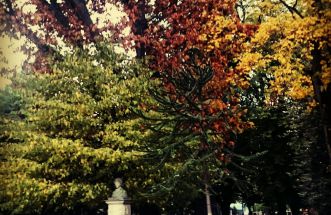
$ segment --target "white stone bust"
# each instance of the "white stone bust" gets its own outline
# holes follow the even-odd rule
[[[114,182],[116,189],[114,190],[110,199],[115,200],[123,200],[128,199],[128,197],[127,193],[122,187],[123,182],[121,178],[116,178],[114,181]]]

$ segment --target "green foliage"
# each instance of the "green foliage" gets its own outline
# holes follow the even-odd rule
[[[280,213],[285,213],[286,204],[289,206],[294,214],[299,214],[299,208],[308,208],[313,207],[319,210],[323,214],[327,214],[328,190],[331,182],[327,179],[326,167],[328,162],[326,150],[321,148],[319,143],[320,129],[316,111],[310,112],[307,111],[304,103],[287,100],[281,102],[277,105],[266,107],[255,107],[251,106],[249,114],[255,124],[255,128],[244,132],[239,138],[236,152],[247,155],[266,150],[268,152],[261,156],[256,160],[252,160],[241,164],[242,169],[247,171],[235,171],[234,173],[246,188],[242,194],[244,201],[251,205],[257,202],[261,202],[272,210],[276,210]]]
[[[0,90],[0,145],[12,142],[16,142],[20,141],[19,134],[20,130],[20,126],[18,122],[19,122],[21,118],[24,118],[24,114],[21,110],[21,108],[24,104],[20,96],[10,88],[8,87]]]
[[[9,88],[5,88],[0,91],[0,99],[1,97],[0,104],[0,112],[1,116],[7,115],[10,114],[15,111],[19,111],[22,104],[21,105],[20,97],[14,92]]]
[[[21,86],[22,97],[26,103],[24,125],[25,133],[23,143],[7,145],[1,148],[1,154],[5,157],[1,164],[1,185],[2,189],[0,207],[2,212],[14,214],[69,214],[79,211],[93,213],[99,208],[103,207],[103,200],[111,195],[112,182],[115,177],[129,177],[127,169],[143,154],[137,149],[144,135],[140,128],[140,119],[130,110],[142,102],[146,93],[147,85],[146,78],[147,72],[137,63],[119,54],[115,54],[111,47],[99,45],[94,53],[90,55],[87,51],[77,50],[71,54],[67,54],[63,61],[54,63],[51,74],[23,76],[26,80]]]

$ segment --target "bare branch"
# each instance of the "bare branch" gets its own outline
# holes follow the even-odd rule
[[[239,10],[237,9],[241,8],[242,14],[242,16],[241,21],[244,22],[245,22],[246,18],[246,6],[244,5],[242,0],[240,0],[236,5],[235,9],[236,9],[238,15],[240,18],[239,14]]]
[[[296,0],[293,6],[293,8],[296,8],[298,1],[299,0]]]
[[[284,0],[279,0],[281,4],[282,3],[293,15],[293,13],[297,14],[300,18],[304,18],[303,16],[296,8],[297,0],[293,6],[288,5]]]

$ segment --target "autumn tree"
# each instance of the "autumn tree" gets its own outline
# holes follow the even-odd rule
[[[44,0],[30,1],[23,2],[18,0],[5,0],[0,3],[0,35],[7,35],[19,39],[23,37],[27,39],[30,43],[26,43],[22,48],[34,63],[35,71],[45,72],[49,69],[48,55],[66,48],[89,48],[91,44],[101,41],[107,41],[111,43],[120,45],[125,44],[126,48],[132,48],[132,41],[132,37],[127,37],[123,31],[128,26],[131,30],[131,34],[140,36],[146,27],[144,20],[144,14],[136,15],[145,10],[143,1],[133,1],[115,0],[111,1],[97,0],[90,1],[78,0],[71,1],[71,0],[58,1],[54,0],[48,1]],[[143,47],[139,48],[136,40],[136,56],[140,59],[144,54]],[[136,14],[133,16],[124,16],[125,12],[128,14]]]
[[[235,8],[235,1],[231,0],[222,2],[214,1],[197,1],[195,5],[188,1],[166,1],[162,0],[152,1],[141,0],[137,1],[129,0],[114,0],[106,2],[101,0],[89,1],[41,1],[37,0],[22,4],[18,1],[5,1],[1,3],[1,13],[2,33],[8,33],[14,36],[20,34],[25,36],[36,45],[40,53],[44,53],[63,45],[80,47],[89,43],[104,39],[117,43],[123,42],[125,47],[134,47],[136,51],[136,56],[140,58],[146,55],[155,57],[154,67],[159,69],[164,67],[163,62],[173,62],[174,66],[178,64],[178,57],[183,58],[185,51],[193,47],[201,47],[202,43],[206,47],[206,42],[198,38],[203,33],[208,34],[208,29],[205,25],[209,19],[212,23],[215,16],[224,17],[228,20],[227,24],[232,23],[222,33],[228,35],[227,41],[223,41],[223,47],[227,44],[234,47],[237,52],[240,48],[239,33],[250,33],[252,29],[249,25],[240,24]],[[99,18],[111,15],[112,11],[108,12],[111,7],[117,8],[127,14],[116,24],[112,23],[108,18]],[[132,30],[130,36],[124,37],[120,34],[126,26]],[[225,64],[227,60],[220,57],[220,53],[216,51],[215,63],[220,62]],[[237,35],[231,43],[231,35]]]
[[[199,50],[193,49],[187,54],[191,57],[176,71],[166,70],[162,72],[156,80],[156,86],[150,90],[150,92],[155,101],[155,105],[150,107],[147,105],[146,110],[142,112],[142,115],[147,118],[147,127],[152,131],[148,139],[150,143],[148,149],[147,159],[152,159],[152,164],[157,160],[161,160],[157,165],[156,169],[161,172],[161,178],[155,182],[154,188],[150,190],[151,194],[162,196],[172,195],[176,196],[176,193],[184,189],[200,191],[206,195],[206,203],[209,215],[211,213],[210,202],[210,187],[216,184],[220,184],[228,174],[226,167],[227,163],[231,162],[231,151],[234,146],[236,135],[250,125],[242,119],[241,114],[239,114],[244,112],[234,104],[223,105],[221,102],[227,99],[231,100],[232,93],[215,95],[212,88],[208,85],[213,79],[215,73],[209,64],[205,64],[203,56],[199,54]]]
[[[198,63],[203,69],[207,64],[213,72],[211,80],[206,83],[203,101],[207,102],[201,107],[202,111],[214,115],[226,110],[228,114],[225,122],[215,121],[212,128],[225,135],[232,130],[239,133],[248,125],[242,121],[241,116],[245,113],[239,103],[239,94],[237,93],[240,88],[245,88],[247,84],[243,70],[237,68],[237,58],[242,48],[242,44],[256,28],[254,25],[242,25],[235,10],[235,1],[231,0],[222,2],[214,0],[204,1],[198,1],[194,4],[189,0],[179,1],[132,1],[117,1],[127,13],[129,18],[129,24],[132,28],[134,45],[137,49],[141,49],[139,56],[147,55],[149,66],[161,74],[177,77],[181,75],[182,64],[189,59],[188,51],[194,48],[203,53],[204,62]],[[88,18],[87,13],[88,4],[83,1],[63,1],[59,3],[55,1],[48,2],[44,1],[35,1],[30,3],[36,6],[36,12],[32,14],[26,14],[16,5],[7,1],[3,3],[3,14],[7,29],[27,34],[35,32],[30,29],[28,23],[33,22],[42,27],[46,24],[45,39],[62,37],[65,42],[79,46],[85,43],[81,41],[93,42],[101,36],[101,31],[95,30],[94,25],[90,25],[82,19],[83,15]],[[71,29],[62,30],[64,26],[59,24],[70,13],[72,20],[67,18]],[[234,138],[221,140],[222,144],[229,145],[234,144]],[[176,91],[171,83],[166,81],[162,87]],[[14,13],[10,14],[11,10],[22,13],[17,17]],[[37,40],[33,35],[31,40],[36,42],[45,40]],[[13,29],[11,26],[19,26],[23,24],[22,30],[17,27]],[[49,41],[43,44],[51,44],[57,40]],[[132,45],[132,41],[127,40],[128,46]],[[104,4],[100,0],[100,7]],[[35,19],[41,21],[36,23]]]
[[[190,1],[156,1],[155,4],[148,4],[146,15],[148,26],[143,35],[137,38],[138,41],[144,42],[146,49],[146,57],[148,60],[148,66],[156,71],[155,76],[162,75],[176,76],[187,75],[181,74],[188,61],[192,61],[192,57],[197,54],[200,62],[195,62],[200,66],[208,65],[213,72],[211,79],[206,85],[210,99],[204,109],[210,108],[216,113],[228,108],[233,113],[234,117],[232,121],[237,127],[240,133],[245,126],[240,119],[244,113],[243,108],[239,105],[240,97],[239,92],[248,86],[248,82],[246,78],[247,74],[244,70],[237,68],[238,58],[243,48],[244,42],[248,40],[251,34],[256,30],[256,26],[249,24],[245,25],[241,23],[235,9],[235,1],[226,1],[222,2],[210,0],[211,1],[198,1],[194,4]],[[176,91],[175,87],[166,81],[164,87]],[[221,124],[218,130],[226,129]]]
[[[26,75],[23,82],[12,81],[19,97],[18,101],[23,100],[26,106],[20,108],[24,116],[20,133],[7,129],[7,136],[0,135],[2,139],[1,148],[1,196],[0,209],[2,213],[20,214],[24,213],[35,214],[67,214],[94,213],[99,209],[103,207],[102,202],[111,194],[112,182],[115,177],[130,178],[128,169],[132,168],[141,153],[138,149],[138,145],[143,142],[143,134],[140,130],[140,119],[129,110],[141,102],[146,88],[143,75],[144,71],[142,67],[130,61],[124,56],[118,55],[108,46],[100,45],[97,52],[93,54],[79,50],[67,55],[64,61],[54,65],[51,74],[37,75]],[[128,183],[131,193],[138,186]],[[15,116],[16,106],[7,111]],[[5,126],[13,125],[6,121]],[[3,121],[0,128],[3,130]]]
[[[253,25],[245,25],[241,23],[235,9],[235,1],[196,1],[193,5],[191,1],[155,1],[155,3],[146,4],[145,16],[147,23],[147,28],[141,36],[137,36],[135,40],[144,45],[149,67],[156,71],[154,75],[156,77],[160,76],[164,85],[160,85],[165,91],[161,97],[171,97],[170,93],[179,98],[183,96],[182,101],[172,101],[194,106],[198,106],[202,102],[194,98],[185,98],[186,93],[181,85],[187,85],[191,82],[194,83],[205,78],[197,74],[202,69],[207,75],[209,68],[213,74],[210,80],[204,84],[201,97],[204,103],[198,110],[191,109],[185,109],[188,115],[191,110],[190,115],[205,114],[216,116],[224,111],[228,113],[223,122],[217,120],[210,124],[206,125],[205,129],[215,130],[220,136],[225,135],[225,137],[232,128],[233,133],[241,133],[248,125],[241,119],[245,112],[239,103],[240,99],[239,92],[247,87],[248,83],[246,79],[247,72],[237,68],[238,58],[244,44],[257,27]],[[188,61],[192,60],[190,54],[192,50],[198,52],[202,57],[195,67],[191,66],[187,66]],[[235,141],[235,136],[229,139],[225,138],[223,140],[225,145],[232,145]],[[175,79],[176,84],[171,83],[168,79]],[[166,114],[172,114],[172,117],[179,113],[172,112]],[[165,105],[165,101],[158,101]],[[164,119],[166,124],[168,120]],[[204,67],[208,65],[208,69]],[[184,79],[188,79],[186,83]],[[180,112],[183,110],[175,110]],[[159,143],[161,147],[163,143]]]
[[[260,1],[259,16],[259,29],[252,39],[247,45],[251,51],[243,52],[240,61],[240,67],[248,71],[257,70],[262,70],[272,74],[273,78],[270,82],[271,86],[269,92],[269,104],[277,103],[277,100],[282,97],[288,97],[294,99],[306,101],[309,106],[316,106],[320,109],[323,141],[321,141],[331,157],[330,150],[330,103],[331,99],[330,84],[330,44],[329,40],[330,36],[330,10],[330,1],[296,1],[292,3],[279,0],[281,1]],[[255,18],[248,20],[253,22]]]
[[[328,214],[328,191],[324,193],[324,190],[329,190],[330,182],[328,174],[325,170],[327,169],[328,161],[327,151],[325,145],[319,143],[323,142],[323,135],[321,135],[321,128],[319,112],[320,108],[307,108],[307,103],[312,102],[311,98],[304,92],[308,89],[313,89],[309,83],[302,88],[297,87],[296,90],[286,91],[283,87],[297,84],[304,79],[296,79],[292,76],[291,81],[287,80],[288,76],[283,74],[281,77],[275,76],[275,68],[279,68],[278,72],[283,72],[278,61],[272,58],[279,49],[270,49],[277,43],[279,38],[273,37],[269,42],[265,43],[263,47],[250,47],[261,57],[256,63],[254,55],[249,61],[249,58],[243,58],[248,61],[241,61],[247,65],[251,64],[250,81],[250,85],[243,95],[242,103],[249,108],[249,118],[255,123],[255,129],[250,130],[241,135],[237,149],[244,154],[252,150],[263,150],[268,149],[269,157],[261,157],[255,165],[259,168],[255,173],[260,179],[252,177],[245,178],[244,181],[250,181],[256,193],[263,192],[260,198],[265,200],[269,199],[269,205],[278,201],[269,197],[276,197],[275,193],[287,190],[283,195],[279,195],[283,200],[287,201],[293,213],[298,213],[298,206],[313,207],[317,209],[321,214]],[[269,2],[268,8],[274,11],[263,15],[263,9],[261,13],[260,20],[271,18],[267,16],[279,16],[289,10],[278,4],[276,8],[273,3]],[[289,61],[288,53],[283,52],[278,55]],[[284,169],[287,169],[287,175],[280,176]],[[276,87],[283,92],[278,94],[274,91]],[[278,81],[277,79],[283,80],[282,84],[274,84]],[[291,62],[294,64],[294,59],[300,56],[294,55]],[[282,171],[275,170],[281,165]],[[276,190],[271,190],[278,185],[280,188]],[[246,198],[249,202],[253,194],[250,198],[248,194]],[[275,31],[273,36],[282,33]],[[255,170],[254,164],[248,167]],[[269,23],[270,28],[276,27]],[[265,63],[270,57],[270,63]],[[270,163],[264,167],[264,162]],[[273,122],[271,126],[267,127],[270,122]],[[296,59],[295,63],[299,61],[303,59]],[[313,96],[312,91],[310,91],[310,96]],[[287,198],[292,195],[295,195],[289,199]],[[295,77],[301,76],[297,73]],[[270,177],[270,173],[275,175]],[[298,71],[292,71],[293,74]],[[319,177],[319,181],[315,180]]]
[[[93,25],[90,15],[87,10],[85,1],[67,1],[60,3],[57,1],[32,1],[23,3],[20,1],[12,1],[8,0],[0,3],[1,12],[0,16],[1,22],[1,35],[6,34],[12,37],[20,38],[21,36],[25,37],[37,47],[37,52],[33,53],[33,48],[28,48],[28,45],[21,47],[29,54],[34,53],[37,63],[36,68],[42,70],[46,69],[41,67],[46,63],[45,55],[54,52],[56,46],[61,39],[68,44],[74,44],[78,46],[82,46],[84,42],[93,41],[98,33],[95,25]]]

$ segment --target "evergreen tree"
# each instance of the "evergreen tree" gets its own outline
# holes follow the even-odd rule
[[[213,78],[213,69],[203,61],[199,51],[194,49],[189,51],[190,59],[186,61],[180,69],[176,70],[163,71],[155,74],[154,87],[150,88],[150,93],[154,99],[154,105],[146,105],[151,109],[140,112],[147,120],[147,127],[151,131],[148,142],[146,159],[150,160],[150,163],[157,163],[155,168],[159,173],[160,177],[150,191],[153,196],[168,196],[172,205],[176,203],[176,198],[185,196],[187,203],[202,192],[206,197],[206,204],[210,207],[210,194],[212,185],[220,184],[228,175],[227,166],[231,161],[234,142],[236,134],[240,133],[247,124],[241,120],[242,111],[236,104],[231,102],[231,89],[223,90],[225,91],[217,95],[207,83]],[[207,207],[209,215],[212,209]],[[185,205],[177,205],[184,209]],[[225,102],[229,106],[222,106]],[[191,193],[188,197],[185,193]]]

